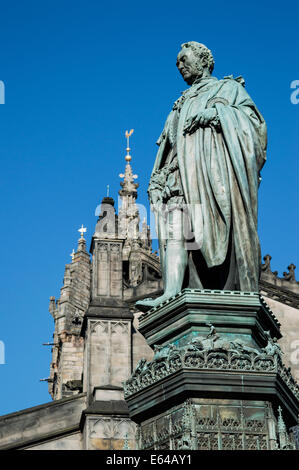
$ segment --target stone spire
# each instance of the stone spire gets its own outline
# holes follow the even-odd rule
[[[152,253],[150,231],[145,219],[140,230],[139,226],[140,218],[138,206],[136,202],[138,185],[135,181],[137,177],[132,170],[129,138],[134,131],[126,132],[127,143],[125,159],[126,163],[125,172],[118,175],[123,179],[120,184],[121,188],[119,192],[119,209],[117,215],[114,200],[109,194],[109,186],[107,186],[107,193],[96,212],[99,216],[91,243],[90,251],[92,255],[92,277],[91,300],[94,305],[115,304],[116,300],[120,303],[131,296],[136,295],[145,295],[145,283],[150,292],[160,289],[161,280],[159,259]],[[144,288],[137,292],[135,288],[145,282]]]
[[[136,204],[138,183],[134,183],[138,176],[134,174],[130,163],[132,158],[130,154],[129,139],[133,132],[133,128],[130,132],[126,131],[127,145],[127,153],[125,157],[126,162],[125,172],[119,175],[123,180],[120,184],[122,188],[119,192],[119,195],[121,199],[121,206],[119,210],[119,237],[127,240],[131,244],[135,242],[139,237],[139,212]]]
[[[137,198],[137,189],[140,185],[135,181],[138,176],[133,172],[131,164],[132,157],[130,153],[131,149],[129,139],[133,132],[132,128],[130,132],[126,131],[127,144],[125,160],[126,160],[125,172],[118,175],[124,180],[120,182],[121,188],[119,191],[120,200],[118,218],[118,238],[123,241],[122,257],[124,266],[123,281],[125,289],[134,288],[141,284],[144,280],[151,276],[152,271],[154,274],[153,282],[157,281],[156,274],[159,278],[159,262],[153,257],[150,230],[145,218],[144,219],[140,230],[140,215],[138,205],[136,202]]]

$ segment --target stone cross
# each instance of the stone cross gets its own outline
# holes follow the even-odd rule
[[[81,239],[85,238],[84,237],[83,235],[87,230],[87,228],[83,227],[83,223],[80,229],[78,229],[78,232],[82,233],[81,234]]]

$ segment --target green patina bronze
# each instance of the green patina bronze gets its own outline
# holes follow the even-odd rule
[[[139,425],[136,439],[139,449],[212,450],[229,450],[294,449],[299,399],[299,387],[290,370],[283,362],[283,353],[277,341],[281,336],[279,322],[263,298],[257,292],[251,292],[191,289],[184,289],[180,293],[148,311],[139,317],[139,332],[144,335],[154,354],[152,360],[141,359],[130,377],[124,384],[124,393],[129,409],[131,419]]]
[[[266,123],[245,89],[243,79],[230,77],[219,80],[211,75],[214,66],[213,53],[203,45],[195,42],[183,44],[177,58],[177,66],[184,79],[190,86],[175,103],[167,119],[162,133],[158,141],[159,148],[153,170],[148,191],[151,204],[155,212],[165,293],[157,299],[146,299],[137,303],[139,309],[146,311],[181,291],[184,287],[204,289],[238,290],[256,292],[258,288],[260,257],[260,248],[257,230],[257,195],[260,178],[260,171],[266,161]]]
[[[211,76],[214,62],[211,52],[203,45],[192,42],[183,45],[177,60],[177,65],[189,87],[175,103],[168,117],[158,142],[159,147],[148,190],[151,204],[155,212],[165,293],[156,299],[147,299],[137,302],[136,306],[145,313],[139,317],[139,331],[155,351],[152,360],[141,359],[132,375],[124,384],[124,392],[131,419],[138,424],[137,445],[139,449],[162,450],[231,450],[294,449],[299,401],[299,387],[288,368],[283,362],[283,353],[277,341],[281,337],[280,324],[262,296],[258,292],[260,249],[257,231],[257,195],[261,170],[266,158],[266,125],[255,105],[245,90],[243,79],[230,77],[219,80]]]

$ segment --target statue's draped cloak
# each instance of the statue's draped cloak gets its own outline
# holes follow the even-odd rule
[[[239,82],[231,78],[220,80],[210,77],[202,80],[185,92],[181,102],[175,105],[166,122],[160,141],[160,145],[153,171],[161,169],[163,155],[167,145],[176,146],[178,163],[185,200],[189,207],[192,229],[196,242],[209,268],[220,265],[226,260],[231,235],[234,246],[238,275],[238,283],[241,290],[257,290],[260,260],[260,249],[257,231],[257,193],[259,181],[259,173],[266,159],[266,123],[244,88]],[[187,119],[212,106],[217,110],[220,127],[212,126],[197,129],[193,134],[184,135],[183,130]],[[158,217],[157,222],[162,224],[162,219]],[[157,226],[158,233],[164,230]]]

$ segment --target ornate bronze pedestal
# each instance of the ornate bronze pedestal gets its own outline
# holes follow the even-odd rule
[[[290,429],[297,424],[299,408],[299,388],[288,369],[283,365],[280,348],[276,341],[281,337],[278,320],[258,293],[250,292],[214,291],[185,289],[179,294],[143,315],[140,319],[140,331],[154,349],[155,355],[152,361],[141,360],[130,378],[125,384],[125,397],[129,407],[131,419],[138,424],[137,444],[139,449],[189,449],[198,450],[237,449],[295,449],[294,435]]]

